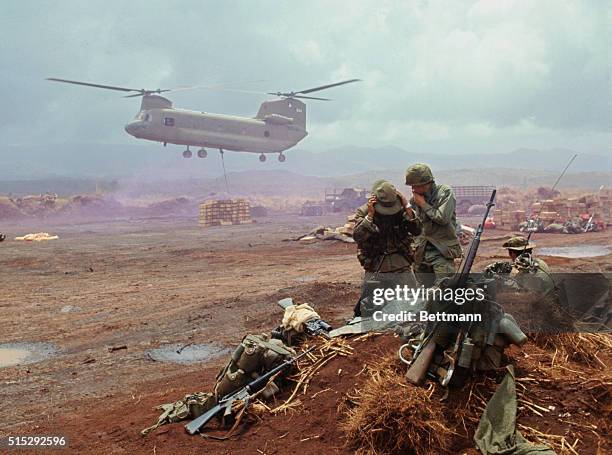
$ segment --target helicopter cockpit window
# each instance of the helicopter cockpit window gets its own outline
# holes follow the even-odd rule
[[[174,118],[170,117],[165,117],[164,120],[164,125],[167,126],[174,126],[175,124]]]

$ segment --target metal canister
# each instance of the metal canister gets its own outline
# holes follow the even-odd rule
[[[459,354],[458,365],[464,368],[468,368],[471,366],[474,347],[474,343],[472,342],[471,338],[467,337],[463,341],[460,356]]]
[[[521,329],[513,317],[509,314],[505,314],[502,318],[499,324],[499,332],[506,336],[510,342],[518,346],[522,346],[527,340],[527,336],[523,333]]]

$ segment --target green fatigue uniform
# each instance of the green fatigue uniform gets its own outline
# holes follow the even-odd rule
[[[491,264],[485,268],[485,274],[490,276],[494,274],[503,275],[509,275],[519,287],[523,289],[541,293],[546,296],[552,293],[556,287],[551,275],[549,266],[541,259],[533,257],[532,251],[535,246],[535,243],[528,242],[526,238],[521,236],[516,236],[511,238],[503,244],[503,248],[519,252],[519,256],[512,262],[508,261],[502,261]]]
[[[524,253],[515,260],[513,264],[513,270],[510,275],[515,274],[515,278],[524,288],[541,293],[545,296],[551,293],[556,287],[551,275],[549,266],[541,259],[535,258],[530,253]]]
[[[422,225],[421,235],[415,241],[415,259],[417,276],[424,285],[430,286],[442,278],[455,274],[454,259],[462,257],[462,250],[456,232],[457,224],[455,210],[456,201],[452,189],[448,186],[435,183],[429,167],[423,164],[415,164],[406,170],[406,185],[432,184],[431,189],[424,195],[426,203],[424,207],[420,207],[411,199],[411,205]]]
[[[404,209],[393,185],[385,180],[379,180],[373,185],[372,192],[377,198],[373,220],[368,218],[367,203],[357,209],[353,237],[358,247],[358,258],[365,271],[364,284],[361,297],[355,308],[355,316],[361,316],[361,305],[365,297],[369,295],[368,284],[376,281],[382,287],[400,285],[416,286],[416,280],[412,271],[413,257],[413,245],[414,237],[420,233],[420,221],[416,218],[410,219]]]

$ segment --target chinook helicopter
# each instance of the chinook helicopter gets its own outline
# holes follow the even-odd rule
[[[305,96],[307,94],[358,81],[360,79],[352,79],[293,92],[255,92],[243,90],[223,89],[241,92],[274,95],[281,99],[263,102],[254,118],[194,111],[174,108],[170,100],[160,95],[165,92],[198,88],[219,89],[218,87],[183,87],[175,89],[159,89],[155,90],[137,89],[54,78],[46,78],[51,81],[125,92],[135,92],[124,97],[142,97],[140,110],[132,121],[125,125],[126,132],[136,138],[160,142],[166,147],[167,143],[187,146],[182,157],[189,158],[193,156],[190,146],[198,147],[197,156],[204,159],[207,155],[207,148],[218,149],[222,156],[224,151],[236,151],[258,153],[260,162],[266,161],[266,153],[278,153],[278,160],[283,163],[286,158],[282,152],[292,147],[307,136],[306,125],[306,105],[298,99],[329,101],[328,98]]]

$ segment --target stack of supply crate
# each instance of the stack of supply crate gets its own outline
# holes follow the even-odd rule
[[[199,205],[200,209],[199,224],[204,227],[226,225],[247,224],[252,222],[249,202],[243,199],[235,199],[231,200],[221,200],[207,201]]]

